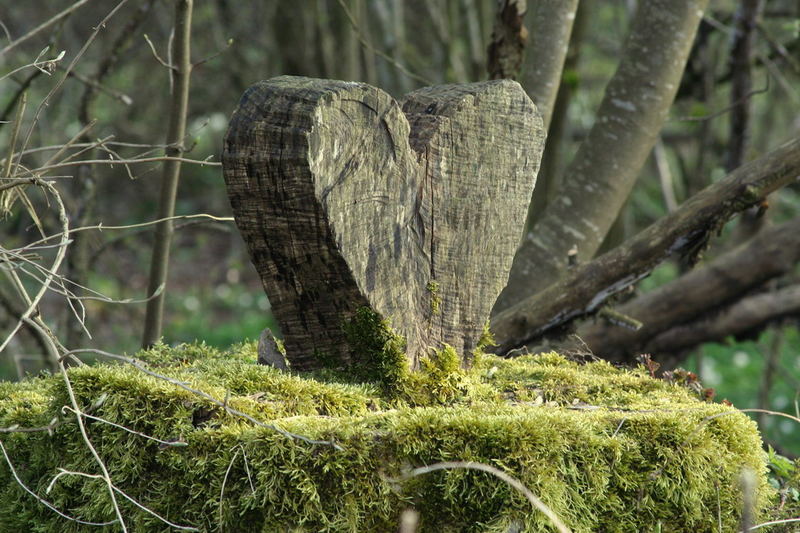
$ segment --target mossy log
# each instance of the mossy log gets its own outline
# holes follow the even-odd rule
[[[423,360],[420,372],[409,372],[391,395],[375,384],[344,382],[346,376],[327,372],[327,383],[255,364],[257,349],[254,342],[222,353],[199,344],[170,349],[162,345],[136,355],[143,366],[210,395],[206,399],[127,365],[101,365],[70,368],[69,375],[79,406],[97,418],[86,420],[88,434],[117,488],[171,523],[210,532],[396,532],[402,510],[415,507],[421,514],[420,532],[462,532],[553,531],[548,519],[502,481],[480,472],[456,470],[403,479],[408,470],[442,461],[474,461],[493,465],[524,483],[574,532],[698,532],[737,531],[741,510],[740,478],[743,467],[757,473],[755,505],[759,514],[778,499],[767,483],[761,441],[753,421],[729,406],[700,402],[690,390],[650,378],[645,370],[622,371],[603,361],[580,365],[552,353],[509,360],[480,354],[471,369],[462,368],[452,348]],[[116,519],[102,480],[64,474],[50,486],[59,469],[95,475],[98,466],[82,438],[73,413],[61,408],[70,402],[62,375],[14,383],[0,383],[0,428],[52,426],[52,431],[0,434],[8,460],[0,456],[0,532],[71,532],[119,530],[119,523],[96,529],[61,517],[24,490],[19,482],[72,518],[97,522]],[[159,518],[120,498],[129,532],[176,531]],[[224,406],[308,438],[335,442],[337,447],[293,439],[229,413]]]
[[[223,149],[224,173],[234,215],[282,330],[289,361],[295,369],[314,369],[327,363],[341,368],[369,355],[354,351],[341,327],[363,306],[382,314],[406,340],[410,366],[416,367],[428,348],[447,343],[468,358],[478,342],[493,303],[506,282],[532,192],[544,142],[544,129],[535,107],[518,83],[508,80],[424,88],[409,94],[399,103],[379,89],[366,84],[285,76],[258,83],[246,92],[232,118]]]

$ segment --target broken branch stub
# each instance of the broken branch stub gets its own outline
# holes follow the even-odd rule
[[[257,83],[243,95],[226,135],[223,158],[224,174],[234,215],[283,333],[288,360],[295,369],[311,369],[333,363],[339,367],[365,361],[372,354],[352,353],[341,327],[365,306],[390,320],[392,327],[406,338],[410,364],[415,367],[428,347],[449,343],[467,358],[479,339],[493,303],[505,284],[524,222],[544,143],[544,130],[536,108],[518,84],[507,80],[424,88],[407,95],[400,104],[383,91],[367,84],[285,76]]]

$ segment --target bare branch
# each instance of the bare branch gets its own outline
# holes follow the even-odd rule
[[[90,0],[79,0],[70,6],[49,19],[3,48],[0,52],[0,56],[2,56],[20,44],[66,17],[70,15],[89,1]]]
[[[170,70],[173,71],[175,70],[175,67],[163,60],[158,53],[154,45],[150,39],[147,34],[143,34],[143,36],[150,48],[152,53],[155,58],[161,65]]]
[[[625,331],[601,323],[584,325],[578,331],[578,336],[585,341],[592,351],[607,359],[616,360],[631,360],[636,354],[648,351],[644,346],[658,334],[678,324],[690,322],[718,307],[728,304],[769,280],[791,271],[800,261],[800,216],[781,225],[766,228],[746,243],[718,257],[714,261],[654,290],[633,299],[620,306],[619,311],[636,318],[644,323],[644,327],[637,332]]]
[[[67,67],[63,76],[40,102],[22,146],[22,152],[26,149],[29,143],[42,111],[48,104],[53,95],[59,90],[70,73],[89,47],[109,21],[124,5],[129,0],[121,0],[100,22]],[[81,0],[81,3],[87,0]]]
[[[86,160],[67,161],[28,170],[18,177],[10,179],[27,180],[29,177],[38,176],[51,170],[62,168],[86,165],[124,165],[159,162],[176,162],[197,164],[201,166],[221,167],[221,163],[205,160],[198,160],[174,156],[159,156],[157,157],[148,157],[136,159],[108,159]],[[10,187],[11,183],[0,187]]]
[[[34,298],[27,300],[27,291],[18,278],[11,277],[20,293],[25,295],[27,307],[25,311],[19,318],[16,326],[11,334],[7,336],[0,346],[0,352],[3,351],[23,323],[28,322],[34,314],[38,317],[38,304],[49,289],[54,279],[54,275],[49,275],[42,284]],[[53,185],[45,181],[40,180],[36,184],[52,193],[57,202],[59,222],[62,228],[61,242],[50,269],[51,272],[56,273],[64,260],[68,243],[69,223],[63,202],[58,192]],[[46,327],[43,323],[36,326],[38,327]]]
[[[654,267],[666,258],[677,253],[693,257],[704,248],[710,235],[719,228],[736,213],[756,204],[767,195],[783,186],[796,180],[800,171],[800,139],[795,139],[764,156],[743,166],[689,199],[677,209],[620,246],[581,267],[571,270],[564,278],[492,318],[491,328],[501,345],[494,350],[500,354],[526,344],[546,331],[561,326],[579,317],[596,311],[610,297],[648,275]]]
[[[125,93],[109,88],[75,71],[73,71],[68,74],[73,77],[85,85],[93,89],[103,93],[119,101],[124,104],[129,106],[133,104],[133,99]]]
[[[703,319],[677,326],[662,333],[651,339],[645,346],[646,351],[658,354],[673,354],[705,342],[721,341],[727,337],[745,333],[754,329],[762,329],[769,323],[783,317],[800,313],[800,283],[772,292],[768,292],[744,298],[719,312]]]
[[[40,497],[28,487],[24,483],[19,476],[14,466],[9,457],[5,447],[0,440],[0,449],[15,480],[22,489],[36,499],[40,503],[63,518],[80,524],[92,526],[106,526],[114,524],[118,522],[118,520],[103,522],[92,522],[79,519],[66,514],[61,511],[48,501]]]

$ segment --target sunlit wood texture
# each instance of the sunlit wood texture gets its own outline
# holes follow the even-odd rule
[[[410,94],[400,104],[385,92],[366,84],[284,76],[256,84],[246,92],[232,118],[223,155],[224,172],[233,212],[283,332],[289,362],[297,369],[316,368],[332,360],[340,367],[370,356],[350,351],[341,327],[363,305],[385,316],[407,340],[410,365],[415,366],[428,347],[449,343],[467,358],[480,336],[492,304],[506,282],[513,255],[519,241],[544,142],[542,122],[532,102],[517,83],[508,80],[424,88]]]

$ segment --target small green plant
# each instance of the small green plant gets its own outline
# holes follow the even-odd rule
[[[771,486],[777,490],[780,496],[777,514],[779,518],[794,517],[800,515],[800,459],[792,460],[779,454],[769,445],[767,451],[769,474],[768,480]]]
[[[432,315],[436,315],[440,313],[441,297],[439,291],[440,287],[437,281],[430,280],[426,286],[426,290],[431,294],[431,309]]]

